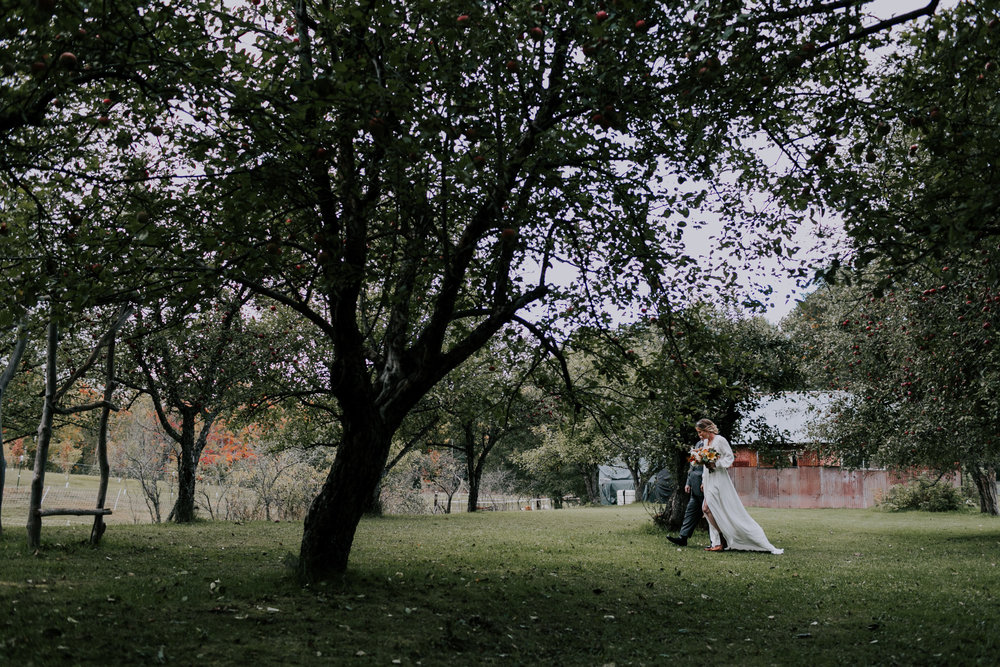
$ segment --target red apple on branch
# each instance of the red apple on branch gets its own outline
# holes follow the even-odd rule
[[[75,70],[78,65],[78,60],[76,55],[70,52],[64,52],[59,57],[58,62],[61,67],[71,70]]]

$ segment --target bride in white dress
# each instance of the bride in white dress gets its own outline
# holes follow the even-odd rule
[[[776,554],[782,554],[784,550],[775,547],[769,542],[762,528],[753,520],[744,507],[728,473],[728,469],[734,461],[734,455],[728,441],[719,434],[717,426],[706,418],[696,423],[696,430],[700,439],[699,448],[714,449],[718,454],[716,461],[705,463],[705,472],[703,476],[704,512],[709,522],[711,542],[710,551],[723,551],[720,533],[724,536],[729,550],[767,551]]]

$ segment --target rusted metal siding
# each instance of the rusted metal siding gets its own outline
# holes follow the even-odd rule
[[[890,486],[908,481],[916,475],[882,470],[848,470],[832,467],[766,468],[734,467],[729,471],[742,502],[748,506],[775,508],[866,508],[874,505],[878,494],[884,493]],[[956,474],[952,480],[956,485],[961,482]]]
[[[734,467],[756,467],[758,464],[757,452],[751,449],[738,447],[734,449],[734,461],[732,465]]]

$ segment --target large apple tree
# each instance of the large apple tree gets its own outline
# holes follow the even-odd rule
[[[843,213],[850,244],[842,262],[862,271],[869,285],[854,289],[824,288],[805,302],[792,322],[811,349],[807,351],[814,372],[833,388],[849,387],[856,399],[846,404],[834,431],[842,455],[850,462],[872,461],[889,466],[925,465],[948,471],[960,463],[976,481],[983,511],[996,513],[995,482],[997,451],[992,439],[996,424],[995,394],[997,365],[992,348],[994,297],[1000,287],[997,259],[998,213],[996,154],[999,148],[997,83],[1000,58],[1000,7],[995,3],[959,3],[929,20],[919,29],[902,31],[890,41],[862,110],[845,124],[843,149],[826,164],[817,194]],[[837,262],[830,266],[830,279],[857,279],[860,275],[839,270]]]

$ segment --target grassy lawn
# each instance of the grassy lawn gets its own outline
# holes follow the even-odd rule
[[[783,554],[707,553],[697,547],[675,548],[652,526],[647,511],[638,506],[389,518],[363,521],[355,544],[351,571],[340,581],[305,589],[295,583],[285,563],[301,537],[300,524],[199,523],[191,526],[112,525],[98,550],[86,546],[87,528],[52,524],[43,530],[44,549],[36,556],[26,552],[23,527],[5,529],[0,545],[0,664],[355,664],[454,665],[459,664],[654,665],[708,662],[715,664],[994,664],[998,661],[1000,608],[994,596],[1000,588],[1000,520],[975,514],[882,513],[865,510],[751,510]]]

